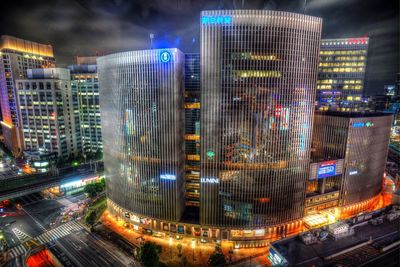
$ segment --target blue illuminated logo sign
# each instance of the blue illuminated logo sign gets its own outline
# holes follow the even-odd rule
[[[166,63],[170,61],[171,59],[171,53],[167,51],[162,51],[160,54],[160,61]]]
[[[322,178],[326,178],[332,176],[334,176],[336,173],[336,162],[326,162],[328,163],[323,163],[319,165],[317,173],[317,177],[318,179]]]
[[[353,124],[353,128],[360,128],[365,127],[365,123],[363,122],[354,122]]]
[[[367,127],[367,128],[375,126],[374,125],[374,123],[369,121],[365,122],[360,121],[358,122],[353,122],[353,128],[360,128]]]
[[[160,179],[167,180],[176,180],[176,175],[168,174],[161,174],[160,177]]]
[[[231,24],[232,22],[232,17],[230,16],[202,16],[201,21],[202,24]]]

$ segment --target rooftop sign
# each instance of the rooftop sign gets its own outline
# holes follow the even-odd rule
[[[232,22],[232,17],[230,16],[223,16],[219,15],[217,16],[202,16],[201,18],[201,22],[203,25],[206,24],[231,24]]]

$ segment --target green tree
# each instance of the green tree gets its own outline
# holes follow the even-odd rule
[[[96,183],[96,188],[99,193],[105,190],[105,179],[103,178],[101,179],[100,180],[100,181]]]
[[[214,267],[223,267],[228,266],[224,255],[222,252],[216,251],[211,254],[208,261],[209,266]]]
[[[95,223],[97,216],[96,212],[97,211],[93,210],[89,212],[85,218],[86,223],[90,225],[93,225]]]
[[[94,154],[93,158],[96,160],[102,160],[103,158],[103,154],[101,150],[99,150],[101,149],[97,150]]]
[[[96,184],[92,183],[88,183],[90,184],[85,185],[84,192],[88,194],[90,196],[88,197],[93,197],[97,196],[97,188]]]
[[[152,242],[146,241],[141,247],[139,253],[139,258],[145,267],[157,267],[159,264],[159,259],[160,247],[156,245]]]

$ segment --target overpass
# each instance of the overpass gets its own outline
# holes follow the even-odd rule
[[[99,175],[103,173],[104,169],[103,162],[100,161],[83,164],[75,167],[71,166],[60,168],[55,168],[45,173],[38,173],[26,175],[9,177],[5,179],[0,179],[0,201],[2,200],[14,198],[33,193],[41,191],[48,188],[53,187],[76,180],[78,178],[84,178],[91,175]]]

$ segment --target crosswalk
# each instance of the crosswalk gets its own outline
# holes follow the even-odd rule
[[[77,222],[75,221],[71,221],[66,223],[44,233],[34,238],[33,239],[37,241],[37,242],[41,244],[45,244],[49,242],[54,241],[70,234],[73,232],[79,231],[80,230],[84,227]],[[17,246],[10,249],[9,254],[12,258],[25,254],[28,250],[24,244],[21,244]]]
[[[23,242],[28,240],[31,239],[31,236],[30,236],[24,232],[20,230],[17,228],[12,228],[12,230],[15,235],[22,244]]]

